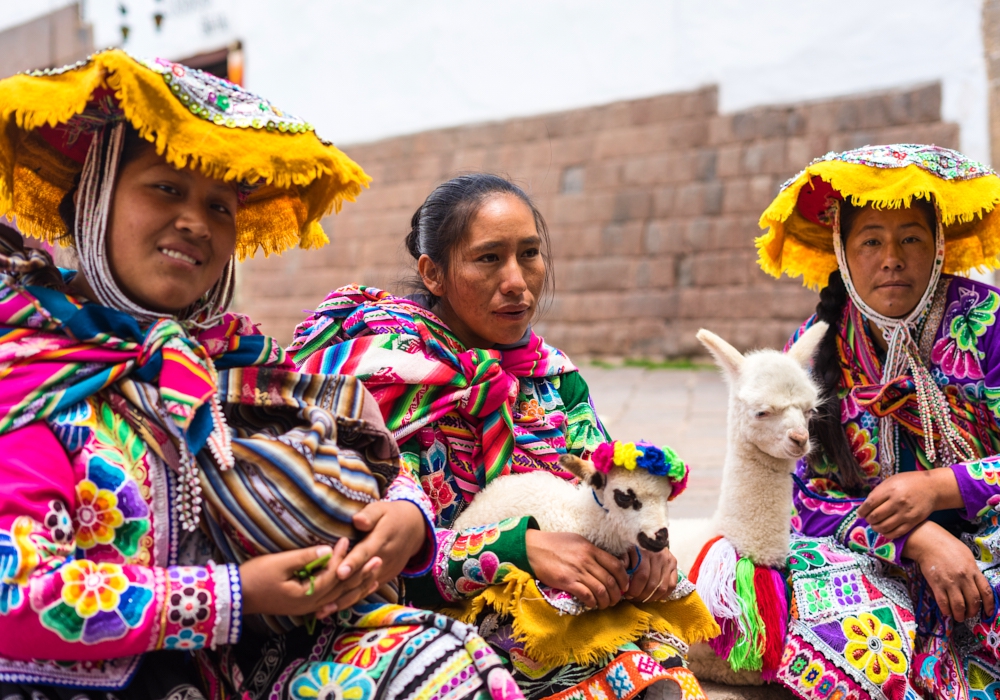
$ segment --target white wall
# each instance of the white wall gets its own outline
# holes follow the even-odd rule
[[[315,123],[321,135],[343,144],[438,127],[535,114],[718,83],[723,112],[759,105],[814,99],[942,80],[944,117],[961,125],[962,148],[972,157],[989,160],[987,84],[980,29],[981,0],[840,0],[836,4],[775,0],[367,0],[85,0],[85,19],[94,22],[97,46],[119,44],[120,1],[127,5],[131,34],[126,48],[138,55],[159,55],[174,58],[219,48],[237,38],[245,42],[247,87]],[[24,0],[0,0],[0,28],[16,7],[23,11]],[[155,32],[151,15],[159,7],[166,15],[162,30]],[[44,11],[61,1],[29,3]]]

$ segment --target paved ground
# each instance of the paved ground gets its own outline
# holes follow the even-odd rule
[[[626,367],[611,369],[585,365],[581,370],[590,387],[598,413],[613,438],[628,440],[644,439],[657,444],[669,444],[689,464],[691,471],[688,490],[671,504],[671,520],[710,517],[716,508],[726,444],[726,419],[728,390],[719,373],[711,369],[691,370],[644,369]],[[704,689],[710,700],[793,700],[789,691],[774,685],[759,687],[734,687],[703,682]]]
[[[671,518],[707,517],[715,510],[726,444],[726,417],[728,390],[719,373],[711,369],[699,370],[677,370],[630,368],[626,367],[610,369],[585,365],[581,370],[590,387],[598,413],[613,438],[628,440],[644,439],[654,443],[671,445],[690,466],[691,472],[688,490],[672,504]]]

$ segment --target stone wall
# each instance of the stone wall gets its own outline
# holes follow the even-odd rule
[[[754,241],[759,216],[783,181],[818,155],[874,142],[922,142],[958,147],[958,126],[940,121],[941,86],[931,85],[804,104],[775,106],[719,115],[716,87],[534,117],[431,131],[343,148],[375,178],[371,190],[324,222],[333,244],[320,251],[296,251],[242,265],[238,304],[273,334],[286,341],[295,323],[331,289],[354,281],[397,289],[410,273],[403,243],[412,213],[436,184],[458,173],[482,169],[507,174],[529,190],[549,223],[557,292],[537,327],[549,341],[576,356],[664,357],[699,353],[693,333],[704,325],[743,347],[780,345],[813,308],[817,298],[794,281],[770,279],[756,267]]]

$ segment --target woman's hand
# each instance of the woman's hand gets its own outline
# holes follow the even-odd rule
[[[242,588],[243,614],[293,615],[298,616],[313,613],[343,594],[342,582],[336,577],[336,569],[346,554],[349,542],[345,537],[333,547],[326,546],[312,547],[255,557],[239,566]],[[309,579],[301,580],[295,576],[297,572],[311,562],[328,554],[332,556],[324,569],[316,571],[312,583]]]
[[[576,597],[587,607],[603,609],[618,603],[629,584],[625,567],[619,559],[595,546],[581,536],[573,533],[555,533],[529,529],[525,537],[528,559],[537,579],[547,585],[570,593]]]
[[[951,508],[960,508],[964,506],[954,472],[946,467],[932,470],[899,473],[889,477],[872,490],[858,511],[858,515],[866,519],[869,525],[878,533],[890,540],[900,538],[925,521],[934,511]]]
[[[631,576],[629,587],[625,594],[625,598],[636,602],[659,601],[666,601],[678,583],[677,560],[667,548],[655,553],[643,550],[637,567]],[[626,555],[628,559],[627,568],[636,567],[636,551],[634,548]]]
[[[395,578],[405,568],[406,563],[423,548],[427,533],[423,514],[416,505],[408,501],[379,501],[368,505],[353,517],[353,524],[357,530],[366,534],[335,569],[337,578],[342,582],[341,594],[317,613],[321,619],[337,611],[349,607],[376,590],[381,585]]]
[[[992,588],[978,568],[971,551],[960,541],[936,523],[925,522],[913,531],[904,547],[903,555],[917,563],[933,594],[942,613],[950,616],[959,623],[983,611],[987,616],[993,615],[994,599]]]

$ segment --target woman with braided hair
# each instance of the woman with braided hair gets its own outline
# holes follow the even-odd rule
[[[802,275],[806,284],[822,288],[816,313],[795,336],[818,320],[830,324],[812,368],[827,397],[811,424],[816,448],[800,465],[795,476],[792,543],[787,567],[794,604],[778,680],[803,698],[991,698],[1000,687],[1000,570],[995,565],[1000,549],[1000,338],[996,322],[1000,292],[989,285],[947,273],[1000,265],[1000,178],[991,170],[953,151],[932,146],[892,145],[824,155],[786,183],[760,222],[769,231],[757,241],[762,268],[771,274]]]
[[[471,626],[399,604],[395,577],[425,573],[435,553],[429,501],[408,473],[400,473],[397,447],[371,397],[355,377],[298,373],[281,347],[242,315],[229,313],[237,257],[327,243],[318,220],[360,193],[369,180],[359,166],[314,133],[312,126],[229,82],[164,60],[140,61],[116,49],[63,69],[18,75],[0,81],[0,216],[12,216],[24,234],[73,246],[80,269],[63,271],[9,228],[0,229],[0,689],[4,700],[150,700],[368,698],[519,698],[514,680]],[[361,542],[366,558],[345,570],[349,544]]]

